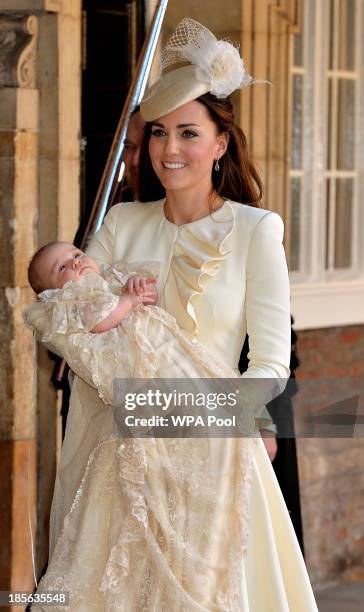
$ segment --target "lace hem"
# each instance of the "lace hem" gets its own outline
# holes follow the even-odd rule
[[[250,487],[255,439],[214,441],[216,457],[212,454],[211,440],[125,439],[110,435],[102,438],[91,454],[80,486],[56,544],[47,572],[40,582],[38,590],[57,590],[70,592],[70,606],[59,610],[118,610],[122,612],[149,610],[223,611],[237,612],[242,610],[240,596],[243,577],[243,556],[247,549]],[[237,484],[222,501],[220,475],[213,469],[219,452],[231,453],[229,466],[231,482]],[[219,527],[219,516],[223,517],[225,523]],[[33,605],[34,610],[43,609]]]

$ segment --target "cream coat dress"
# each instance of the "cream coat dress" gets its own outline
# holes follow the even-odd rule
[[[180,440],[189,445],[187,453],[182,445],[170,447],[157,440],[144,452],[140,462],[134,460],[141,448],[115,444],[115,427],[109,407],[101,402],[95,390],[75,376],[60,465],[57,476],[51,514],[50,571],[40,588],[62,589],[77,593],[72,610],[168,611],[305,612],[317,610],[308,575],[289,515],[262,440],[247,441],[219,440],[210,445],[202,440]],[[163,202],[117,204],[109,212],[101,229],[89,245],[88,254],[107,264],[122,260],[131,265],[137,261],[160,261],[161,270],[158,282],[159,305],[172,314],[191,340],[197,339],[214,358],[236,371],[246,332],[250,338],[249,367],[242,377],[287,379],[289,375],[290,347],[290,303],[288,274],[283,244],[283,223],[278,214],[229,201],[212,215],[178,227],[167,220],[163,212]],[[116,453],[119,461],[119,475],[109,469]],[[173,524],[173,537],[168,538],[168,526]],[[127,464],[131,454],[134,458],[133,465]]]

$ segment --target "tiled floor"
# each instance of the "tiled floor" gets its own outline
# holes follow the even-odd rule
[[[361,584],[348,584],[332,587],[315,594],[319,612],[364,612],[364,584],[360,583]]]

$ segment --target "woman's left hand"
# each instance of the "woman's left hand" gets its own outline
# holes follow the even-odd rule
[[[263,441],[270,460],[272,463],[277,453],[277,446],[276,435],[273,431],[266,429],[262,429],[260,432]]]

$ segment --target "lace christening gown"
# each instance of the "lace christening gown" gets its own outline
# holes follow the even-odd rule
[[[135,439],[118,436],[116,430],[103,436],[89,457],[84,476],[71,509],[65,519],[47,570],[38,587],[39,591],[60,590],[70,593],[70,610],[238,610],[242,557],[246,543],[250,468],[255,440],[243,438],[232,440],[200,439]],[[118,378],[189,378],[192,391],[192,379],[204,377],[235,378],[238,374],[210,356],[200,344],[192,341],[179,329],[174,318],[161,308],[141,305],[131,311],[117,327],[101,334],[93,334],[90,330],[113,310],[129,275],[125,265],[117,264],[104,270],[105,279],[91,272],[76,282],[69,282],[61,289],[46,290],[23,314],[25,322],[48,347],[65,358],[74,372],[97,390],[101,400],[113,410],[113,379]],[[133,272],[146,276],[155,275],[156,265],[134,265]],[[214,530],[223,520],[224,531]],[[234,491],[234,495],[226,496],[226,490]],[[32,609],[42,609],[37,604]]]

